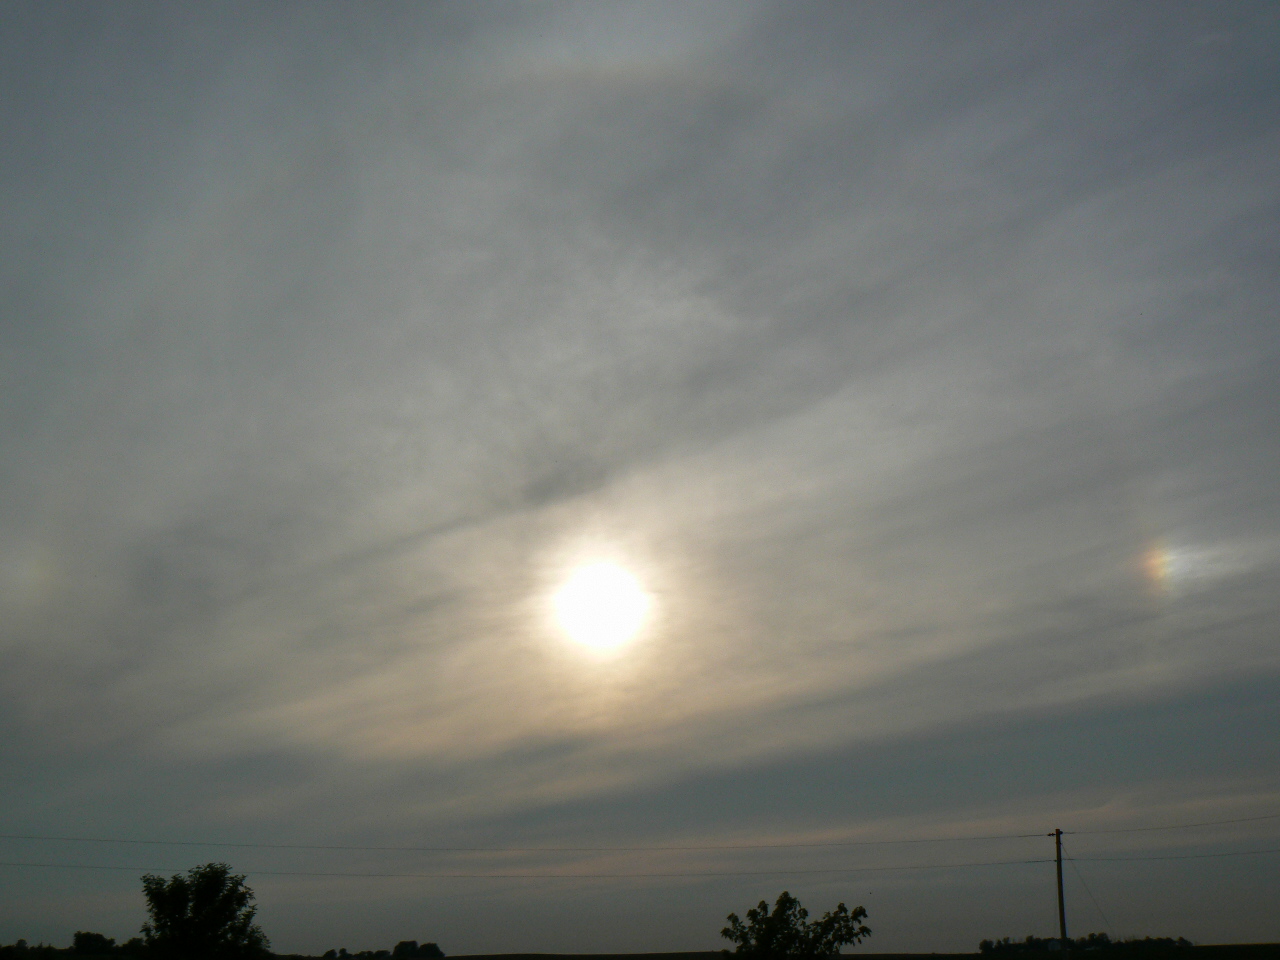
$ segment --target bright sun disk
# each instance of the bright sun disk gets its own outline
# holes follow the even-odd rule
[[[650,606],[650,597],[632,573],[615,564],[600,562],[578,568],[554,596],[555,615],[560,625],[569,637],[579,644],[598,652],[614,651],[633,638],[642,624]]]

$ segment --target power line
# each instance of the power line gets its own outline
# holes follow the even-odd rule
[[[0,834],[0,839],[166,846],[191,846],[239,848],[383,852],[508,853],[687,851],[819,848],[872,845],[911,844],[942,842],[960,842],[1036,838],[1042,834],[1030,834],[831,841],[773,843],[753,843],[592,847],[588,846],[505,847],[397,846],[294,844],[218,841],[156,840],[66,836]]]
[[[1114,932],[1114,928],[1101,907],[1097,899],[1084,879],[1073,858],[1068,858],[1073,870],[1077,876],[1086,892],[1096,908],[1104,923],[1105,928]]]
[[[827,868],[819,869],[784,869],[737,871],[598,873],[409,873],[251,870],[245,872],[260,876],[415,879],[559,879],[704,878],[757,876],[831,875],[940,869],[953,869],[1052,863],[1054,858],[1038,859],[920,864],[893,866]],[[173,868],[10,861],[0,861],[0,867],[24,867],[50,869],[73,869],[164,873]],[[1108,858],[1104,857],[1063,858],[1070,861],[1099,862],[1172,860],[1261,855],[1280,853],[1280,848],[1212,854]]]
[[[1053,858],[865,867],[850,867],[811,869],[782,869],[739,871],[701,871],[610,873],[412,873],[252,870],[245,872],[260,876],[414,879],[630,879],[657,878],[701,878],[763,876],[828,875],[943,869],[954,869],[1053,863]],[[1169,855],[1126,857],[1066,857],[1085,884],[1073,862],[1126,862],[1197,859],[1280,854],[1280,848],[1269,849],[1208,854]],[[164,873],[173,868],[17,861],[0,861],[0,867],[23,867],[47,869],[95,870]],[[1105,921],[1105,915],[1085,883],[1086,890]]]
[[[1260,850],[1202,854],[1168,855],[1125,857],[1086,857],[1072,858],[1083,862],[1112,862],[1201,859],[1271,854],[1280,853],[1280,847]]]
[[[493,846],[389,846],[261,843],[254,842],[129,839],[96,837],[0,834],[0,839],[166,846],[201,846],[234,848],[392,852],[485,852],[508,853],[582,852],[691,851],[818,848],[946,842],[968,842],[1036,838],[1045,835],[1040,833],[1017,834],[797,842],[594,847],[590,846],[545,846],[541,847]],[[1064,834],[1081,835],[1173,830],[1280,819],[1280,813],[1262,816],[1149,827],[1113,828],[1064,832]]]
[[[1067,833],[1077,835],[1123,833],[1172,830],[1260,821],[1265,820],[1280,819],[1280,814],[1273,814],[1260,816],[1213,821],[1206,821],[1194,823],[1162,826],[1122,828],[1110,828],[1076,831],[1063,831]]]
[[[1033,859],[958,863],[814,869],[695,872],[588,873],[370,873],[302,871],[247,870],[246,873],[258,876],[418,879],[563,879],[699,878],[836,874],[967,868],[1049,863],[1050,859]],[[28,867],[54,869],[73,869],[165,873],[168,869],[154,867],[0,861],[0,867]]]

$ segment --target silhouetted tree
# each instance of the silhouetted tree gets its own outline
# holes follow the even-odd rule
[[[420,946],[417,941],[410,940],[398,942],[390,955],[397,960],[441,960],[445,955],[436,943],[425,943]]]
[[[141,878],[151,920],[140,928],[149,954],[165,960],[202,960],[216,958],[266,958],[269,944],[260,927],[253,923],[256,911],[253,891],[245,885],[244,875],[233,875],[226,863],[210,863],[190,869],[186,876],[175,874],[169,880],[150,874]]]
[[[116,945],[114,939],[99,933],[78,931],[73,934],[72,953],[79,955],[96,956],[110,956],[116,952]]]
[[[1068,938],[1067,945],[1074,955],[1103,955],[1127,960],[1158,959],[1173,956],[1179,956],[1194,945],[1183,938],[1136,938],[1114,941],[1105,933],[1091,933],[1084,937],[1074,939]],[[1008,937],[997,940],[983,940],[979,945],[979,952],[984,955],[1038,954],[1061,950],[1061,942],[1056,938],[1043,938],[1027,936],[1023,941],[1015,941]]]
[[[9,946],[0,946],[0,958],[7,960],[12,957],[16,960],[56,960],[62,952],[53,946],[40,943],[33,946],[27,943],[26,939],[19,939]]]
[[[827,957],[839,954],[841,946],[857,944],[872,931],[860,922],[868,915],[861,905],[850,912],[844,903],[840,903],[835,911],[826,913],[816,922],[808,921],[808,911],[785,890],[779,895],[771,913],[768,903],[762,900],[756,908],[748,910],[745,925],[735,913],[728,914],[729,925],[720,934],[737,945],[735,953],[753,958],[808,958]]]

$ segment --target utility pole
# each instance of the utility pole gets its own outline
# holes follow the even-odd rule
[[[1054,830],[1056,852],[1057,895],[1060,935],[1060,944],[1063,951],[1068,950],[1064,902],[1062,864],[1062,844],[1061,839],[1063,831],[1059,828]]]

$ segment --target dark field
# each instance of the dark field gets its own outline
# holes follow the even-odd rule
[[[725,960],[725,954],[719,951],[698,952],[615,954],[511,954],[450,956],[447,960]],[[1179,951],[1177,955],[1192,960],[1261,960],[1280,957],[1280,943],[1257,944],[1198,945],[1185,952]],[[850,960],[912,960],[917,957],[932,960],[971,960],[982,955],[977,952],[967,953],[928,953],[916,954],[894,953],[875,953],[852,950],[839,955]],[[320,960],[316,958],[288,955],[281,960]],[[1076,951],[1077,956],[1087,957],[1087,953]],[[1045,957],[1043,953],[1029,956]],[[1046,956],[1056,956],[1055,952]]]
[[[677,954],[464,954],[449,956],[447,960],[727,960],[724,952],[715,950],[684,952]],[[1185,960],[1265,960],[1280,959],[1280,943],[1209,943],[1169,954]],[[39,957],[74,957],[78,960],[121,960],[119,955],[96,956],[76,953],[69,949],[34,945],[24,948],[0,946],[0,957],[7,960],[9,956],[35,960]],[[875,954],[853,950],[840,955],[853,960],[930,960],[970,960],[984,956],[976,951],[971,954]],[[302,954],[274,954],[277,960],[321,960],[321,957]],[[1025,955],[1025,960],[1050,960],[1057,955],[1057,951],[1039,951]],[[1073,960],[1087,960],[1092,951],[1074,951]]]
[[[447,960],[725,960],[725,954],[719,951],[697,952],[598,954],[564,954],[534,953],[450,956]],[[1280,943],[1254,944],[1198,945],[1184,951],[1177,951],[1175,956],[1189,960],[1269,960],[1280,957]],[[984,955],[977,953],[873,953],[854,950],[840,955],[851,960],[971,960]],[[101,957],[75,953],[70,949],[56,949],[33,945],[23,950],[16,950],[12,947],[0,947],[0,957],[74,957],[78,960],[120,960],[119,956]],[[322,960],[318,957],[295,954],[276,954],[277,960]],[[1079,960],[1086,960],[1090,951],[1075,951]],[[1056,952],[1031,954],[1027,957],[1055,956]]]
[[[449,956],[448,960],[725,960],[725,954],[719,951],[694,952],[617,954],[545,954],[541,953]],[[1177,956],[1193,960],[1267,960],[1280,957],[1280,943],[1256,944],[1197,945],[1186,951],[1178,951]],[[839,955],[850,960],[912,960],[916,958],[932,960],[971,960],[982,955],[977,952],[967,953],[875,953],[852,950]],[[320,960],[299,955],[281,956],[281,960]],[[1041,958],[1056,956],[1056,952],[1027,955]],[[1087,958],[1088,952],[1075,951],[1077,958]]]
[[[449,957],[448,960],[725,960],[725,954],[719,951],[701,952],[618,954],[534,954],[462,955]],[[1256,944],[1198,945],[1176,955],[1192,960],[1261,960],[1280,957],[1280,943]],[[971,960],[982,955],[977,952],[967,953],[876,953],[851,950],[839,955],[850,960],[912,960],[917,957],[932,960]],[[1027,955],[1041,958],[1056,956],[1056,952]],[[1075,955],[1081,959],[1089,955],[1076,950]],[[293,957],[287,960],[313,960],[313,958]]]

